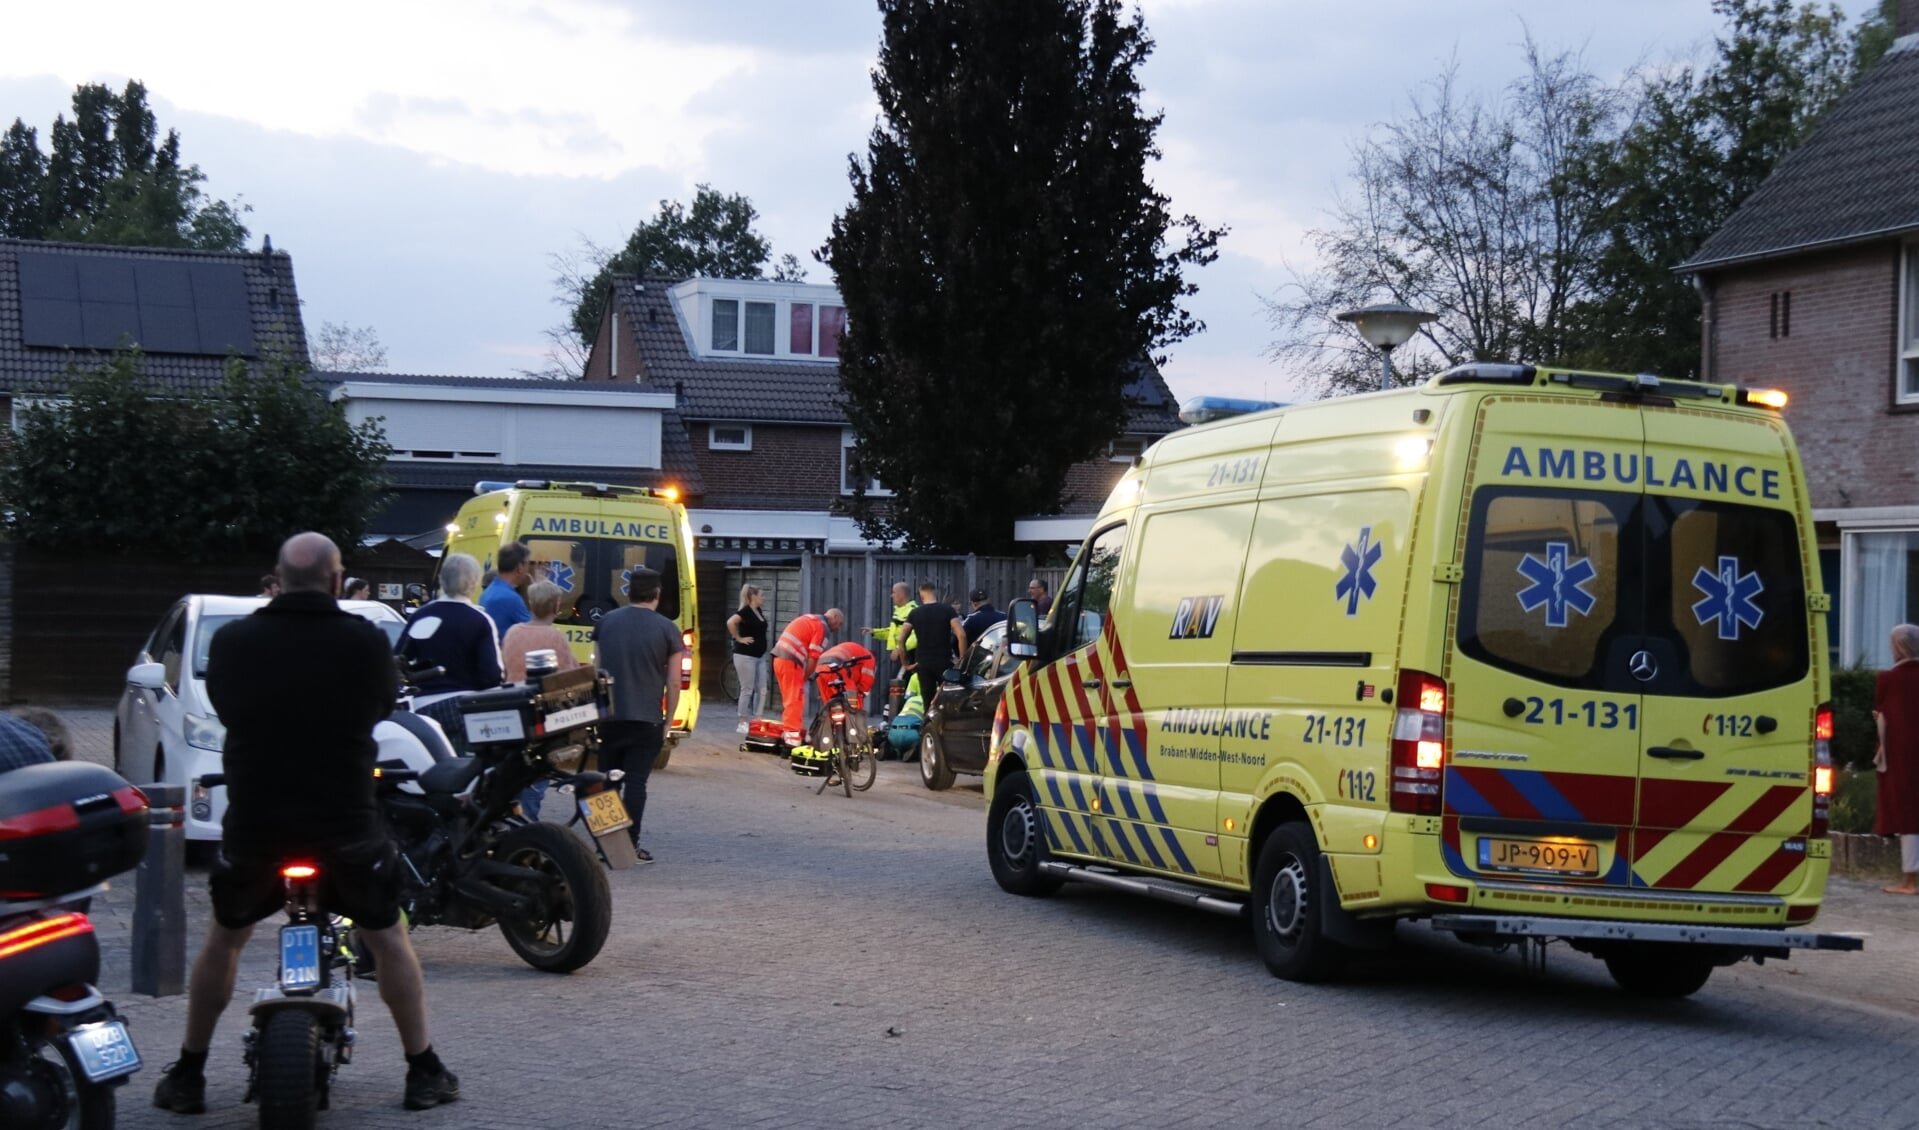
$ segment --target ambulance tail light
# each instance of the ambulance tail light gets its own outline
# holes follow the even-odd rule
[[[683,632],[683,643],[684,647],[680,664],[681,676],[681,690],[688,690],[692,687],[693,657],[695,652],[696,640],[695,633],[689,630]]]
[[[1829,835],[1830,804],[1835,782],[1830,746],[1834,730],[1834,718],[1832,706],[1828,703],[1818,707],[1815,718],[1811,773],[1813,788],[1813,815],[1809,835],[1823,837]]]
[[[1441,810],[1441,780],[1446,759],[1445,732],[1447,689],[1443,680],[1418,671],[1401,670],[1395,697],[1396,712],[1391,743],[1391,777],[1390,806],[1392,811],[1420,815],[1438,815]]]

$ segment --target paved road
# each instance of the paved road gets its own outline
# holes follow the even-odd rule
[[[1617,995],[1598,963],[1556,946],[1544,974],[1524,974],[1514,957],[1473,950],[1404,926],[1398,951],[1332,986],[1298,986],[1268,977],[1238,923],[1087,888],[1036,901],[1001,894],[985,870],[979,786],[930,795],[910,767],[888,763],[871,794],[821,796],[772,758],[738,753],[717,711],[705,739],[684,747],[655,782],[646,840],[660,863],[616,875],[614,936],[594,966],[564,978],[522,967],[495,932],[419,931],[439,1050],[465,1081],[457,1106],[414,1115],[400,1110],[398,1038],[371,993],[363,1000],[361,1056],[343,1072],[322,1127],[763,1126],[1265,1125],[1896,1126],[1919,1124],[1919,901],[1885,898],[1865,884],[1837,882],[1821,927],[1872,931],[1866,955],[1819,955],[1722,972],[1691,1001],[1653,1006]],[[102,906],[113,988],[149,1065],[123,1093],[122,1127],[248,1126],[256,1112],[240,1104],[242,1008],[231,1011],[213,1050],[209,1115],[187,1120],[146,1106],[154,1076],[176,1046],[184,1005],[126,994],[124,953],[130,882]],[[271,976],[267,944],[257,942],[242,973],[240,997]],[[95,754],[104,752],[105,713],[74,714]]]

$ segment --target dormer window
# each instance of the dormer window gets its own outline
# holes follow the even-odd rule
[[[750,354],[771,356],[775,351],[775,304],[767,302],[745,302],[745,318],[744,352]]]
[[[739,347],[739,301],[734,299],[716,299],[712,300],[712,327],[711,350],[716,351],[737,351]]]

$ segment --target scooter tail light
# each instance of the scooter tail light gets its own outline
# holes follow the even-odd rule
[[[304,863],[293,863],[282,867],[281,873],[284,878],[292,880],[310,879],[316,877],[318,873],[317,867]]]
[[[85,914],[71,912],[40,919],[0,934],[0,961],[26,951],[69,938],[93,932],[94,927]]]

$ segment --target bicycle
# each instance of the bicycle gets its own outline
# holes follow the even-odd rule
[[[844,663],[827,661],[820,665],[816,678],[824,683],[827,699],[813,725],[812,741],[814,750],[825,749],[828,754],[828,767],[816,796],[835,783],[840,784],[846,796],[870,788],[876,779],[878,758],[872,748],[867,720],[863,709],[854,709],[848,702]]]

